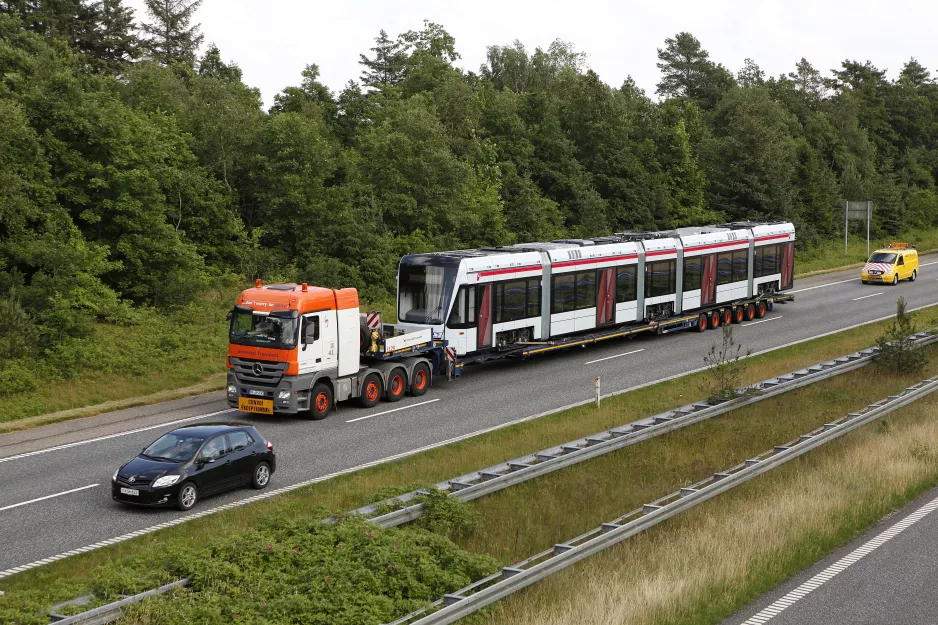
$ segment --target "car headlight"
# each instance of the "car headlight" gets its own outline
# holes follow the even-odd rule
[[[283,400],[289,400],[291,396],[291,392],[288,390],[282,390],[284,391],[280,391],[278,395],[278,399]]]
[[[153,483],[152,488],[158,488],[170,486],[176,483],[180,479],[181,475],[168,475],[159,478]]]
[[[118,476],[119,470],[120,469],[116,470],[112,477],[112,481],[116,481]]]
[[[229,385],[227,388],[227,392],[229,395],[233,395],[237,394],[237,389],[235,385]]]

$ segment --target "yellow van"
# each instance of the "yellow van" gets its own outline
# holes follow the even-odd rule
[[[889,245],[874,251],[861,272],[861,279],[864,284],[872,282],[897,285],[899,281],[907,279],[913,281],[918,277],[919,263],[917,251],[907,243],[894,242]]]

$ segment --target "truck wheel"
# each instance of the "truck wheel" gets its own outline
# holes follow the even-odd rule
[[[312,420],[321,420],[326,418],[333,404],[333,393],[329,386],[320,382],[315,385],[311,392],[309,416]]]
[[[415,366],[413,373],[413,378],[410,387],[410,393],[414,396],[421,396],[425,394],[428,389],[430,381],[430,373],[428,365],[423,361]]]
[[[371,346],[371,331],[365,323],[362,320],[360,323],[360,354],[364,354],[367,353]]]
[[[715,329],[721,326],[720,325],[721,315],[719,311],[717,311],[712,314],[711,319],[711,327]]]
[[[760,302],[756,307],[756,317],[760,319],[764,317],[766,313],[766,302]]]
[[[732,322],[737,325],[743,321],[743,316],[744,312],[742,307],[737,307],[732,313]]]
[[[366,376],[362,384],[361,391],[358,399],[361,406],[365,408],[369,408],[375,406],[380,400],[382,394],[381,379],[378,374],[373,373]]]
[[[392,371],[388,379],[388,386],[386,392],[386,399],[390,402],[396,402],[402,399],[407,388],[406,381],[406,374],[404,370],[399,368]]]
[[[701,313],[698,318],[698,324],[697,328],[698,332],[703,332],[707,329],[708,321],[707,315],[705,313]]]
[[[751,304],[747,304],[744,310],[744,318],[746,321],[750,321],[755,317],[756,313],[754,304],[749,303]]]
[[[722,321],[723,325],[728,325],[731,323],[732,319],[732,314],[730,310],[726,309],[723,313],[723,317]]]

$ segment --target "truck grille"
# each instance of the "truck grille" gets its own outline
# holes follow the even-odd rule
[[[235,374],[239,382],[247,384],[266,386],[277,386],[283,376],[284,372],[287,368],[287,363],[281,363],[253,360],[240,359],[231,357],[230,361],[234,369]]]

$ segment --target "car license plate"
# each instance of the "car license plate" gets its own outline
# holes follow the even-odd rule
[[[120,490],[121,494],[124,494],[134,496],[139,496],[139,490],[121,487]]]
[[[246,397],[239,397],[238,408],[241,411],[273,415],[273,399],[261,399]]]

